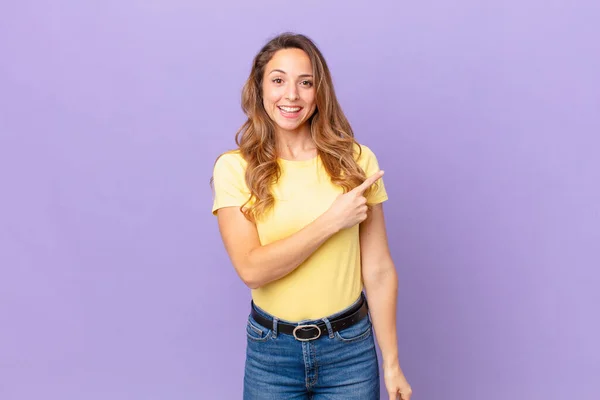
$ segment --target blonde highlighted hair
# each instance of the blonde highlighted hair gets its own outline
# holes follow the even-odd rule
[[[360,147],[356,141],[351,127],[336,97],[330,72],[323,55],[311,39],[301,34],[283,33],[268,41],[254,58],[250,74],[242,90],[242,109],[248,118],[235,135],[235,140],[241,155],[247,163],[245,181],[251,193],[245,204],[239,208],[249,220],[256,221],[274,206],[275,200],[270,189],[272,184],[277,182],[280,176],[280,168],[277,162],[275,124],[263,107],[262,86],[266,65],[278,50],[294,48],[302,50],[307,54],[312,64],[316,93],[316,108],[309,120],[311,135],[322,163],[333,183],[343,188],[346,193],[362,183],[366,177],[364,172],[357,163],[356,149],[360,152]],[[373,187],[365,192],[366,197]],[[253,198],[253,204],[247,207]]]

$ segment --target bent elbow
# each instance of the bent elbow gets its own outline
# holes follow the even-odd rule
[[[253,289],[257,289],[263,286],[267,283],[264,279],[265,277],[260,274],[259,268],[256,267],[256,261],[253,256],[253,252],[251,251],[246,254],[244,258],[238,260],[237,266],[234,262],[235,268],[239,276],[243,282],[248,288]]]
[[[247,279],[243,279],[244,284],[249,288],[252,289],[257,289],[261,287],[262,285],[258,282],[253,280]]]
[[[245,285],[251,289],[257,289],[261,287],[264,283],[260,281],[256,274],[252,272],[251,268],[246,267],[242,267],[238,269],[238,273],[242,281]]]

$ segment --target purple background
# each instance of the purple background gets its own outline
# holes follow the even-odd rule
[[[288,29],[309,34],[321,48],[330,64],[339,98],[360,140],[378,154],[391,200],[385,204],[392,253],[400,276],[398,320],[401,362],[419,400],[598,399],[592,380],[600,373],[599,339],[600,227],[600,7],[598,1],[373,1],[352,5],[346,1],[285,2],[277,1],[57,1],[53,2],[3,2],[0,11],[0,394],[2,400],[241,399],[248,293],[230,265],[210,210],[212,199],[208,183],[216,155],[234,145],[233,135],[244,119],[238,97],[253,56],[270,36]]]

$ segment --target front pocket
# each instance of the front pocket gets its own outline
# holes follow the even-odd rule
[[[255,322],[249,317],[247,324],[247,330],[246,328],[247,338],[250,340],[259,342],[268,340],[272,334],[272,330],[263,327]]]
[[[362,340],[368,338],[372,333],[372,325],[369,316],[365,316],[362,320],[351,326],[347,328],[340,331],[336,331],[334,335],[337,340],[348,343]]]

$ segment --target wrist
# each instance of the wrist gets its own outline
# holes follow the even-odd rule
[[[330,210],[328,210],[319,218],[327,230],[330,235],[332,235],[339,232],[341,229],[335,218],[332,216]]]
[[[383,358],[382,367],[387,370],[396,368],[400,369],[399,361],[397,356],[392,356],[390,357],[385,357]]]

